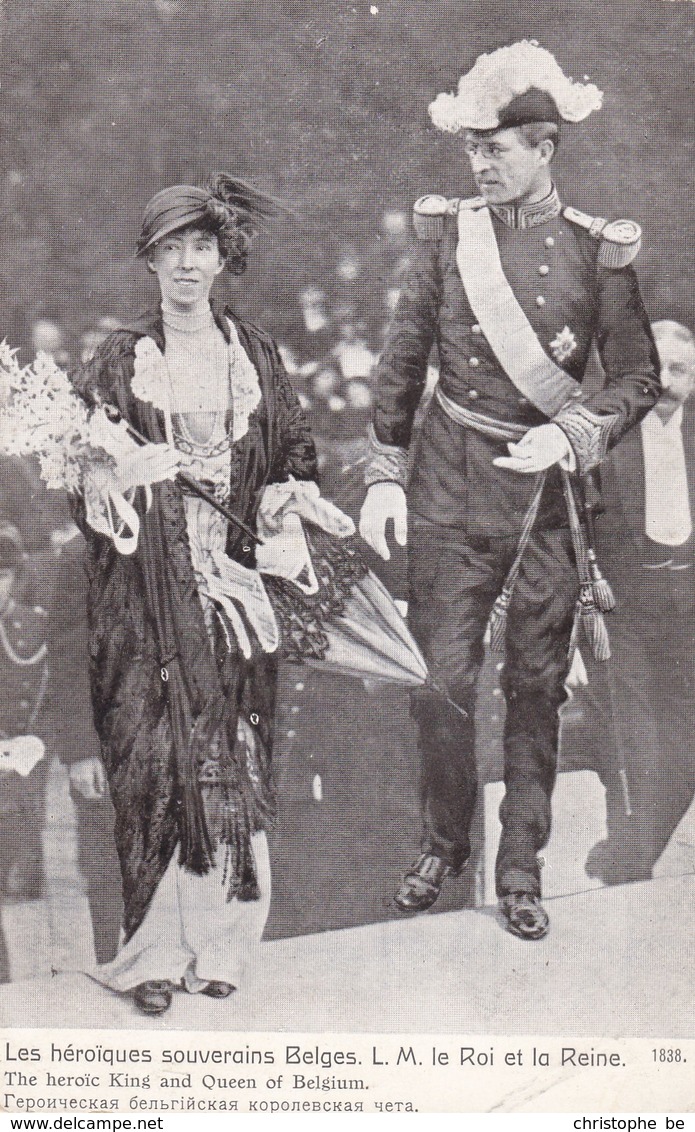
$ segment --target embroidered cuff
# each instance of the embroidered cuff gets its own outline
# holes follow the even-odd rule
[[[557,426],[563,434],[563,438],[566,445],[566,450],[564,454],[558,462],[561,469],[570,473],[574,473],[577,468],[577,459],[576,454],[572,446],[566,433],[559,426]]]
[[[590,471],[602,461],[606,454],[610,434],[618,418],[618,414],[598,415],[584,405],[573,403],[562,408],[553,418],[553,422],[562,428],[569,440],[576,456],[578,472],[583,475]]]
[[[408,454],[406,449],[382,443],[377,438],[372,423],[368,430],[369,455],[365,473],[365,483],[367,487],[379,482],[394,482],[405,488],[407,477]]]

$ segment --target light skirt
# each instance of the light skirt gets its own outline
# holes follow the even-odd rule
[[[199,993],[211,979],[223,981],[239,987],[245,966],[260,942],[269,912],[271,891],[270,863],[266,835],[258,832],[251,840],[260,892],[260,898],[254,901],[226,900],[227,885],[223,883],[224,845],[218,850],[214,867],[206,875],[198,876],[180,867],[177,862],[178,850],[174,853],[167,869],[155,892],[142,923],[126,945],[121,946],[113,960],[94,969],[90,974],[101,983],[117,991],[127,991],[148,980],[167,980],[193,993]]]

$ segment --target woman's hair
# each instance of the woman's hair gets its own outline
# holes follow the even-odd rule
[[[212,175],[204,187],[176,185],[160,191],[148,203],[145,209],[137,250],[138,255],[149,254],[161,239],[176,232],[193,229],[215,236],[226,267],[233,274],[239,275],[245,270],[249,251],[254,238],[265,220],[285,208],[280,202],[242,180],[223,172],[219,172]]]
[[[253,241],[264,221],[278,212],[280,206],[273,198],[257,190],[242,180],[233,178],[227,173],[219,172],[212,175],[205,186],[210,195],[208,209],[207,230],[216,235],[221,254],[225,261],[226,270],[238,276],[246,269],[249,250]]]

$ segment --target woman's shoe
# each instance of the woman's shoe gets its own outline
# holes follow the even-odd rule
[[[144,1013],[150,1015],[158,1015],[163,1013],[171,1006],[173,986],[168,980],[148,980],[136,986],[132,992],[133,999],[137,1007]]]
[[[227,982],[219,980],[211,980],[207,982],[207,985],[199,992],[211,998],[226,998],[236,989],[235,986]]]

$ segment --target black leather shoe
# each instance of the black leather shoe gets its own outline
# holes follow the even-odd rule
[[[544,937],[549,929],[549,918],[538,897],[528,893],[511,893],[500,899],[500,909],[506,920],[507,929],[513,934],[522,939],[538,940]]]
[[[163,1013],[171,1006],[173,986],[168,980],[150,980],[137,985],[132,993],[135,1004],[143,1013],[150,1015],[158,1015]]]
[[[220,999],[228,997],[236,988],[231,984],[227,982],[219,980],[210,980],[200,993],[212,998]]]
[[[403,912],[418,912],[426,910],[435,903],[440,893],[443,882],[449,875],[458,875],[459,870],[455,870],[440,857],[434,854],[424,853],[418,859],[404,875],[402,882],[394,897],[395,904]]]

